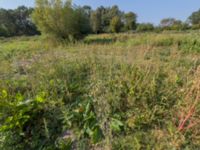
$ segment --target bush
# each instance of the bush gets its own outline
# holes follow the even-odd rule
[[[193,30],[199,30],[200,29],[200,25],[198,24],[196,25],[192,25],[191,28]]]
[[[70,1],[63,2],[60,0],[52,0],[54,1],[46,0],[48,1],[42,0],[37,0],[35,9],[33,13],[33,19],[39,30],[44,34],[46,34],[56,38],[70,40],[79,39],[89,32],[89,19],[83,9],[79,7],[73,7]]]
[[[154,28],[153,24],[149,23],[145,23],[147,24],[140,24],[138,25],[136,30],[139,32],[153,31],[154,29]]]
[[[122,24],[120,17],[116,17],[118,16],[114,17],[113,17],[110,23],[110,28],[111,32],[117,33],[121,30]]]
[[[0,36],[2,36],[7,37],[9,34],[7,28],[4,26],[0,26]]]
[[[6,37],[13,36],[30,35],[35,35],[40,33],[37,30],[30,17],[33,10],[33,8],[28,8],[24,6],[19,6],[18,8],[14,9],[0,9],[0,36],[4,36]]]

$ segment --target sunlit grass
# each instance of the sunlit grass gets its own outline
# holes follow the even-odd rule
[[[0,148],[5,149],[66,149],[71,146],[81,149],[139,149],[200,149],[198,124],[199,120],[199,104],[197,100],[199,96],[198,90],[199,86],[198,82],[199,76],[198,72],[200,63],[199,43],[199,33],[142,33],[140,34],[112,34],[90,35],[82,41],[74,43],[68,44],[64,42],[59,45],[53,41],[48,41],[42,37],[25,37],[5,39],[0,39],[0,132]],[[192,116],[187,117],[193,105],[195,103],[195,110]],[[194,93],[190,90],[194,88]]]

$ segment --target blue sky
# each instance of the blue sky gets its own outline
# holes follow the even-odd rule
[[[138,21],[141,22],[151,22],[155,24],[158,24],[161,19],[164,18],[169,17],[173,17],[185,21],[190,14],[194,11],[198,10],[200,7],[200,0],[74,0],[74,3],[80,5],[89,5],[95,8],[101,5],[106,6],[111,6],[117,4],[120,8],[122,10],[128,12],[126,11],[131,11],[135,12],[138,16]],[[7,8],[15,8],[20,5],[33,6],[34,6],[34,0],[0,0],[0,7]]]

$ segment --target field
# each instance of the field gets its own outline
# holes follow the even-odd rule
[[[30,37],[0,38],[0,149],[5,150],[20,150],[24,149],[35,150],[75,149],[86,150],[90,149],[97,150],[104,150],[108,149],[119,150],[128,150],[153,149],[157,150],[180,149],[200,149],[200,101],[200,32],[176,33],[165,32],[167,33],[151,33],[111,34],[89,35],[83,40],[79,42],[68,44],[63,41],[61,45],[54,41],[50,41],[40,36]]]

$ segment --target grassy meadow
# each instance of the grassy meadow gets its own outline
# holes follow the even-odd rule
[[[54,40],[49,41],[40,36],[28,37],[0,38],[0,149],[5,150],[60,150],[74,149],[83,150],[149,150],[196,149],[200,149],[200,102],[200,32],[174,33],[167,32],[165,33],[151,33],[111,34],[89,35],[83,40],[79,42],[68,44],[64,42],[60,45]]]

